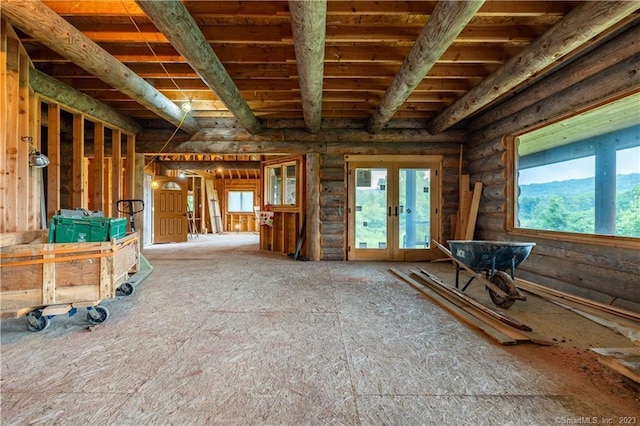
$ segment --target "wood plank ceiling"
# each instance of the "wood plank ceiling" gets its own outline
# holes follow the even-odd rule
[[[251,133],[260,133],[270,120],[288,120],[313,133],[335,122],[355,122],[363,131],[378,132],[389,122],[416,121],[435,135],[460,124],[465,118],[530,83],[596,40],[637,18],[637,6],[623,6],[632,2],[609,2],[606,8],[598,5],[607,2],[537,1],[436,2],[432,1],[205,1],[137,2],[133,0],[73,1],[49,0],[41,2],[178,106],[189,100],[193,103],[190,115],[200,126],[206,129],[213,120],[232,118]],[[19,34],[36,69],[83,92],[144,124],[167,120],[123,91],[49,47],[18,23]],[[21,1],[5,0],[8,6]]]

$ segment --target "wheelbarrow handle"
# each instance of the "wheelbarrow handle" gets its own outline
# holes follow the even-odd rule
[[[138,213],[142,212],[144,209],[144,201],[140,199],[125,199],[121,200],[117,200],[116,207],[119,212],[132,215]],[[138,203],[139,209],[135,209],[136,203]],[[125,207],[121,207],[122,204]]]

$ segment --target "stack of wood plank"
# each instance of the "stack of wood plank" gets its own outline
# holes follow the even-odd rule
[[[524,342],[530,342],[547,345],[552,344],[537,335],[530,327],[520,321],[488,307],[461,292],[461,291],[443,283],[438,277],[422,269],[416,270],[410,270],[410,276],[392,267],[390,271],[436,303],[467,324],[481,331],[497,342],[503,345],[511,345]]]
[[[536,295],[564,308],[572,311],[599,324],[609,328],[617,332],[626,337],[635,343],[640,345],[640,314],[621,308],[587,299],[557,290],[518,278],[516,278],[517,287],[528,292]]]
[[[592,348],[591,350],[598,354],[600,363],[630,379],[640,385],[640,347],[630,347],[628,348]]]
[[[473,186],[473,190],[470,190],[470,176],[465,174],[460,176],[459,185],[459,208],[456,216],[451,216],[451,234],[454,240],[472,240],[474,237],[476,222],[483,186],[482,182],[476,182]]]

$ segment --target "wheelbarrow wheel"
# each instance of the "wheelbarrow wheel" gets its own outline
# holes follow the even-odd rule
[[[514,296],[518,295],[517,287],[515,285],[510,275],[502,271],[496,271],[491,281],[493,283],[509,295]],[[495,305],[501,308],[506,309],[510,308],[514,303],[515,299],[500,296],[490,289],[488,289],[490,297]]]
[[[26,316],[27,323],[27,327],[29,331],[36,332],[41,331],[47,328],[50,324],[50,319],[47,317],[42,315],[43,309],[36,309],[36,310],[29,312]]]

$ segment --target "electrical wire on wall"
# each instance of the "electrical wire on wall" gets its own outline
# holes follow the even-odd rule
[[[175,80],[168,71],[158,56],[149,42],[143,38],[145,43],[149,50],[153,55],[158,64],[159,64],[176,89],[181,93],[185,100],[181,107],[182,111],[184,112],[181,120],[176,129],[164,144],[158,152],[162,153],[181,127],[187,115],[191,110],[191,100],[178,85]],[[129,18],[138,33],[142,36],[142,32],[123,0],[120,1]],[[145,166],[146,167],[150,166],[158,157],[156,153]]]

